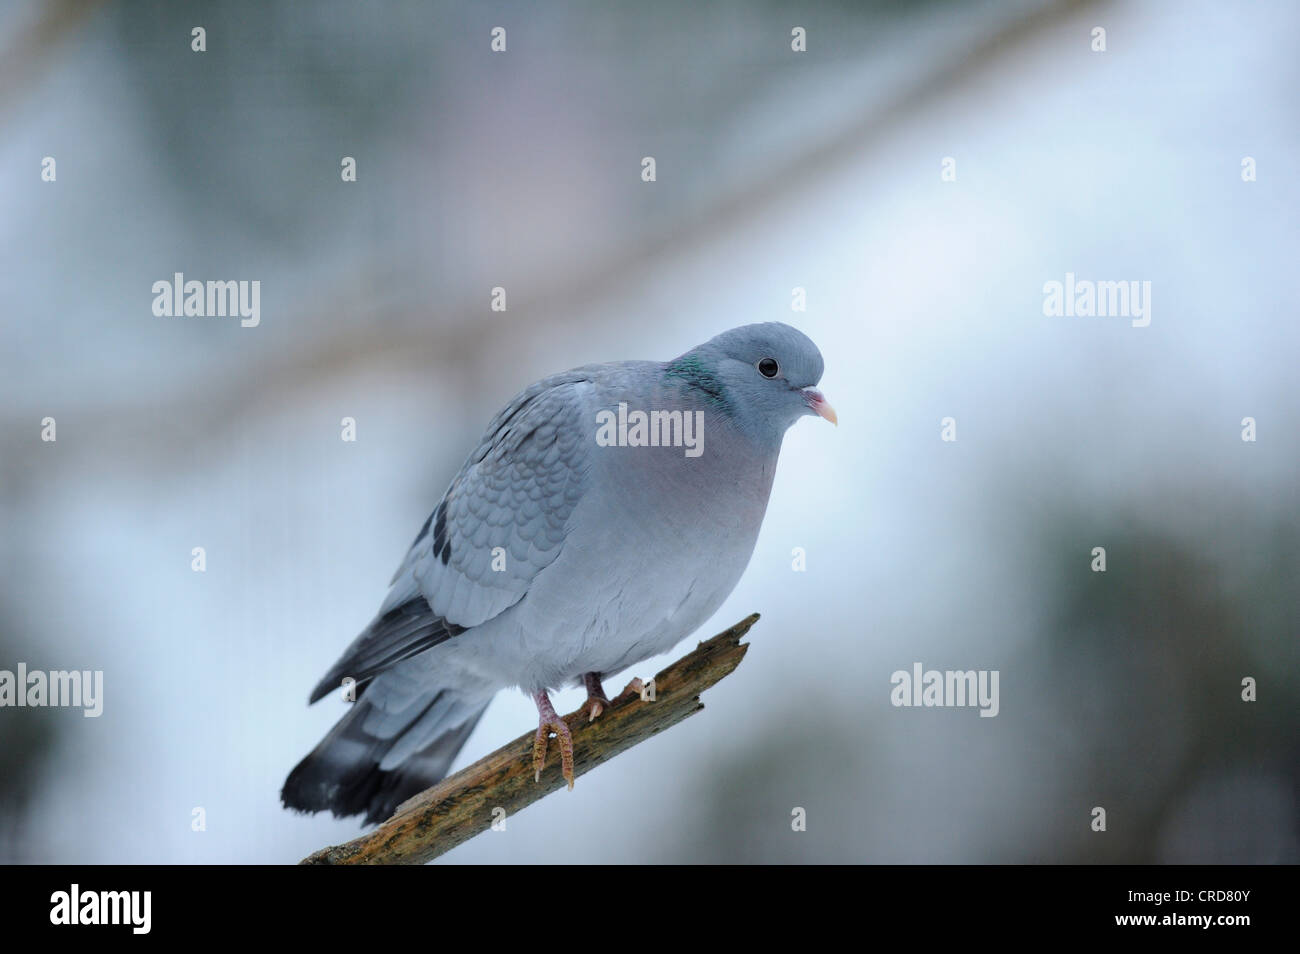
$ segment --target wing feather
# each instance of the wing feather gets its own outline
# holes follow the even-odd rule
[[[603,366],[587,366],[542,380],[519,394],[495,418],[420,531],[393,578],[379,615],[357,638],[312,693],[313,703],[349,677],[362,684],[394,665],[494,618],[524,597],[536,576],[558,557],[568,531],[570,517],[586,486],[593,431],[582,417],[583,395]]]

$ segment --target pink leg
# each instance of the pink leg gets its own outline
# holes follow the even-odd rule
[[[583,674],[583,679],[587,694],[585,706],[589,711],[589,722],[594,721],[611,704],[602,687],[600,674],[592,672]]]
[[[571,790],[574,785],[574,754],[572,737],[568,727],[555,711],[547,693],[543,690],[532,694],[539,713],[539,726],[535,739],[533,753],[533,764],[535,775],[535,781],[540,781],[540,775],[545,765],[549,736],[553,730],[560,746],[562,774]]]

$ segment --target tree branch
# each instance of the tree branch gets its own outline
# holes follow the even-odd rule
[[[349,842],[319,850],[300,864],[423,864],[492,826],[496,808],[510,816],[565,785],[560,769],[558,744],[551,743],[540,781],[534,781],[531,756],[535,732],[529,732],[401,805],[391,818],[372,831]],[[588,722],[583,709],[563,717],[573,735],[575,775],[580,775],[704,708],[699,695],[734,671],[749,647],[739,642],[760,616],[753,614],[699,646],[654,677],[654,701],[643,701],[641,680],[634,679],[594,722]]]

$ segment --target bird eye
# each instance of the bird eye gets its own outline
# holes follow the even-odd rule
[[[759,371],[764,377],[773,378],[779,373],[779,366],[776,360],[769,358],[764,358],[758,362],[757,367]]]

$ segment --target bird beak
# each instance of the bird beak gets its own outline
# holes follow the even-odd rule
[[[835,410],[826,400],[822,393],[816,389],[811,387],[800,390],[808,406],[814,413],[834,424],[837,425],[837,416]]]

